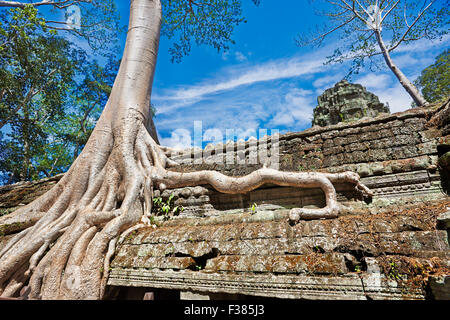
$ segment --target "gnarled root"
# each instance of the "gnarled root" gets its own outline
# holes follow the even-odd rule
[[[30,299],[98,299],[102,297],[109,266],[105,261],[111,259],[114,251],[115,241],[123,231],[138,223],[143,214],[143,205],[144,193],[150,191],[142,186],[148,183],[139,158],[135,153],[141,131],[146,131],[141,119],[130,113],[130,119],[124,119],[124,123],[128,122],[133,125],[124,125],[118,133],[105,130],[97,132],[94,139],[89,141],[83,152],[69,170],[54,188],[27,206],[0,220],[0,225],[19,224],[23,221],[33,221],[12,238],[0,252],[0,296],[15,297],[25,285]]]
[[[232,194],[245,193],[253,190],[264,184],[269,183],[278,185],[305,188],[314,188],[318,187],[322,189],[325,195],[326,203],[326,207],[319,209],[295,208],[290,211],[289,219],[294,222],[303,219],[336,218],[340,208],[337,201],[336,192],[332,182],[345,182],[354,184],[356,189],[370,196],[372,195],[371,191],[361,183],[357,174],[352,172],[346,172],[334,174],[315,172],[281,172],[277,170],[266,168],[262,168],[242,177],[229,177],[214,171],[203,171],[188,173],[182,173],[163,170],[155,170],[152,177],[152,180],[169,188],[175,188],[205,184],[209,184],[220,192]]]
[[[86,145],[85,150],[55,187],[32,203],[9,216],[0,218],[0,224],[29,221],[21,232],[14,236],[0,252],[0,296],[18,296],[21,289],[34,299],[100,299],[103,295],[109,271],[109,263],[114,254],[116,245],[121,242],[128,233],[144,225],[151,210],[153,186],[172,188],[208,184],[220,192],[232,194],[249,192],[266,183],[305,188],[321,188],[325,195],[326,207],[319,209],[292,209],[289,216],[292,221],[303,219],[332,218],[338,216],[339,208],[333,183],[351,183],[360,191],[370,195],[370,190],[360,183],[358,174],[350,172],[334,174],[311,172],[282,172],[267,168],[259,169],[244,177],[229,177],[214,171],[204,171],[185,173],[171,171],[166,168],[177,164],[167,158],[163,148],[159,147],[150,136],[138,115],[130,113],[118,132],[103,130],[96,133],[95,138]]]

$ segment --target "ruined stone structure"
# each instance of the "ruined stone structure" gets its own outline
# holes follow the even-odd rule
[[[347,207],[337,219],[302,221],[294,225],[287,219],[291,207],[324,207],[324,198],[320,189],[300,189],[267,185],[246,194],[238,195],[221,194],[208,186],[161,191],[155,190],[155,197],[166,199],[171,195],[175,204],[186,208],[180,214],[169,218],[156,217],[154,226],[139,228],[125,236],[117,245],[108,281],[107,299],[143,299],[145,295],[159,299],[207,299],[267,297],[302,299],[449,299],[450,253],[449,239],[450,217],[450,198],[444,189],[446,181],[440,164],[450,144],[448,126],[449,102],[399,113],[323,127],[314,127],[304,131],[284,134],[269,143],[278,143],[280,171],[316,170],[326,172],[355,171],[375,194],[372,199],[361,199],[359,194],[345,185],[336,185],[339,201]],[[0,215],[30,201],[57,181],[59,176],[39,182],[0,187]],[[245,175],[259,168],[261,164],[218,165],[216,161],[194,164],[189,160],[202,150],[192,149],[188,154],[171,156],[182,165],[177,170],[185,172],[211,168],[232,176]],[[240,145],[234,143],[235,157],[249,161],[255,141],[248,141]],[[207,152],[209,160],[224,156],[224,147]],[[0,237],[0,248],[10,236]]]
[[[314,115],[312,125],[324,126],[333,125],[341,122],[345,122],[357,120],[366,117],[374,118],[381,113],[390,113],[389,108],[379,101],[378,97],[372,93],[367,91],[361,84],[352,84],[345,80],[341,80],[340,82],[336,83],[334,87],[327,89],[322,95],[318,97],[318,105],[314,110]]]

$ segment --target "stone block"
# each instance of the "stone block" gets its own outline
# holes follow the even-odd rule
[[[359,143],[352,143],[345,146],[345,152],[362,151],[368,150],[368,146],[367,144],[358,142]]]
[[[419,155],[423,155],[436,154],[437,152],[437,141],[435,140],[430,140],[427,142],[425,142],[417,145],[417,154]]]
[[[358,143],[360,140],[359,135],[355,134],[351,134],[347,136],[346,137],[347,143],[351,144],[354,143]]]
[[[416,117],[407,119],[404,120],[405,126],[403,126],[401,127],[407,129],[412,130],[419,131],[424,129],[426,123],[426,119],[425,119],[421,117]]]
[[[321,134],[321,138],[325,140],[328,140],[333,139],[333,138],[338,136],[339,135],[339,131],[337,130],[332,130],[330,131],[326,131],[322,133]]]
[[[440,130],[436,128],[432,128],[427,130],[419,132],[420,137],[422,142],[428,142],[436,139],[437,138],[441,137],[442,133],[441,130]]]
[[[356,171],[360,176],[361,177],[365,177],[371,175],[372,175],[373,171],[372,173],[371,167],[368,164],[364,163],[360,164],[358,164],[357,167]]]
[[[211,300],[210,297],[211,296],[207,293],[201,292],[185,291],[181,291],[180,294],[180,300]]]
[[[371,163],[370,166],[370,171],[375,175],[381,175],[390,172],[386,172],[387,170],[386,166],[383,165],[383,163],[378,162],[376,163]]]
[[[337,137],[333,139],[333,144],[336,146],[342,146],[346,144],[346,139],[342,137]]]
[[[293,273],[330,274],[345,274],[347,271],[343,254],[335,253],[318,254],[314,253],[313,254],[303,255],[264,256],[221,256],[208,260],[206,265],[205,270],[210,271],[243,272],[251,272]]]

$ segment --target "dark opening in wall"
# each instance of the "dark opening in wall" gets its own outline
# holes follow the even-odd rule
[[[438,156],[438,167],[441,179],[441,184],[444,192],[448,195],[450,195],[450,144],[446,143],[448,144],[440,144],[437,146]]]
[[[139,287],[126,287],[112,286],[108,286],[105,295],[105,300],[145,300],[149,299],[154,300],[180,300],[180,290],[174,290],[153,288]]]
[[[160,300],[158,301],[167,300],[234,300],[273,300],[277,298],[270,298],[257,296],[253,296],[241,294],[233,294],[217,292],[184,291],[178,290],[141,287],[108,286],[106,291],[107,295],[104,299],[111,300]]]

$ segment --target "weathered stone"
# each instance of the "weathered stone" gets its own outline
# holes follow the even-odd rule
[[[362,164],[358,164],[357,167],[356,172],[362,177],[368,176],[372,174],[372,170],[371,170],[370,166],[364,163]]]
[[[210,271],[245,272],[262,272],[285,273],[304,273],[327,274],[343,274],[347,272],[344,257],[342,254],[331,253],[322,255],[316,254],[302,255],[264,256],[222,256],[208,260],[205,270]]]
[[[211,300],[209,295],[197,292],[187,291],[181,291],[180,294],[180,300]]]
[[[162,288],[175,290],[192,291],[194,287],[201,292],[212,293],[245,294],[245,295],[291,299],[330,300],[365,300],[369,298],[359,275],[349,274],[341,276],[275,275],[267,273],[258,274],[238,273],[217,273],[197,272],[188,270],[170,271],[147,270],[143,269],[133,270],[113,269],[108,280],[108,284],[114,286],[128,286],[154,288]],[[424,295],[419,291],[408,290],[390,282],[384,282],[379,290],[371,292],[370,299],[423,299]]]
[[[418,155],[431,154],[437,153],[437,141],[435,140],[430,140],[430,141],[422,143],[417,145]]]
[[[49,178],[42,179],[38,181],[28,182],[21,182],[14,184],[10,185],[0,186],[0,216],[7,214],[15,210],[20,207],[25,205],[29,203],[44,193],[52,188],[63,176],[63,174],[60,174],[53,177]]]
[[[379,102],[378,97],[371,93],[366,91],[364,87],[358,84],[350,84],[345,79],[339,82],[332,88],[327,89],[322,95],[318,97],[318,105],[314,110],[314,116],[312,125],[326,126],[335,124],[346,121],[352,121],[366,117],[374,117],[381,113],[389,113],[389,108],[383,104]]]
[[[434,140],[442,136],[442,132],[436,128],[432,128],[427,130],[419,132],[420,137],[422,142],[426,142]]]
[[[446,169],[444,170],[450,171],[450,152],[446,152],[441,156],[439,157],[438,162],[441,168]]]
[[[280,169],[287,171],[319,170],[325,172],[355,171],[362,176],[362,182],[375,193],[371,203],[362,202],[350,184],[336,184],[337,198],[344,207],[338,219],[302,221],[295,225],[288,224],[289,210],[294,207],[325,207],[323,192],[318,188],[304,189],[266,185],[243,195],[221,194],[209,186],[190,187],[163,191],[165,197],[175,194],[174,203],[186,207],[183,213],[166,221],[158,220],[158,228],[146,227],[132,232],[117,248],[111,267],[110,285],[138,286],[189,291],[246,294],[260,296],[317,299],[373,299],[424,298],[423,291],[403,286],[384,273],[387,265],[380,265],[393,257],[411,260],[410,268],[418,260],[440,268],[435,274],[450,275],[450,248],[448,242],[448,210],[450,202],[442,191],[443,178],[438,160],[445,153],[436,141],[448,142],[446,137],[439,137],[442,128],[426,122],[433,111],[410,111],[349,123],[339,123],[330,127],[316,128],[280,136]],[[191,164],[172,168],[184,172],[198,170],[217,170],[227,175],[240,176],[254,171],[263,165],[235,164]],[[11,199],[14,206],[24,204],[22,191],[27,188],[34,189],[35,182],[0,189],[0,199]],[[252,147],[250,141],[240,145],[247,160]],[[0,236],[0,248],[11,237]],[[23,225],[11,226],[10,231],[19,232]],[[257,204],[256,213],[250,210],[253,203]],[[154,196],[161,196],[160,190],[154,190]],[[237,151],[233,142],[233,157]],[[15,198],[13,190],[20,190]]]

